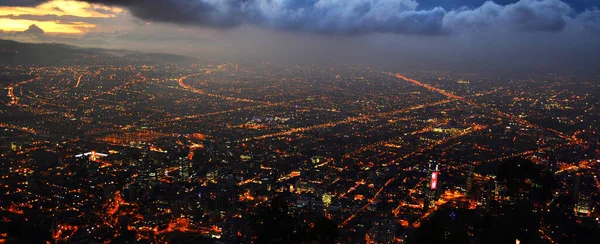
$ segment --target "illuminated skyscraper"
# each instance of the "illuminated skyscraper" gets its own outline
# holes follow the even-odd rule
[[[590,194],[580,193],[579,194],[576,205],[575,210],[576,214],[580,216],[587,216],[591,211],[591,199]]]
[[[424,190],[425,196],[424,207],[427,209],[434,206],[435,205],[436,197],[436,193],[439,187],[439,169],[437,163],[433,162],[430,162],[428,171],[427,172],[428,178],[426,186]]]
[[[468,175],[466,183],[466,195],[469,196],[472,194],[474,182],[474,167],[475,166],[471,165],[469,167],[468,173],[467,173]]]

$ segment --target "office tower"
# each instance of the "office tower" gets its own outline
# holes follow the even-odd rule
[[[371,244],[389,243],[393,243],[395,238],[396,228],[396,223],[394,219],[390,218],[388,219],[380,219],[373,221],[372,226],[367,236],[367,243]]]
[[[425,208],[429,208],[434,206],[435,205],[436,197],[436,193],[439,187],[439,169],[437,164],[436,163],[434,167],[430,162],[430,164],[429,168],[427,172],[428,178],[426,186],[424,190],[425,195],[425,199],[424,204]]]
[[[577,202],[577,201],[579,197],[579,191],[581,183],[581,175],[579,174],[578,173],[575,177],[574,181],[572,194],[571,196],[573,201]]]
[[[588,216],[591,211],[591,198],[590,194],[582,192],[580,192],[576,203],[575,209],[575,213],[579,216]]]
[[[467,196],[471,196],[472,194],[474,182],[474,166],[472,165],[470,165],[467,174],[468,174],[466,184],[466,194]]]

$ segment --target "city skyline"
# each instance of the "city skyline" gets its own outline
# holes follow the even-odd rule
[[[600,243],[600,2],[587,0],[279,0],[0,0],[0,243],[91,243],[340,244],[531,243],[535,244]]]

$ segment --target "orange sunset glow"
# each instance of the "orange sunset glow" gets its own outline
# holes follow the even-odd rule
[[[8,6],[0,7],[0,30],[9,32],[24,31],[30,26],[34,24],[42,29],[47,33],[60,34],[83,34],[96,27],[96,25],[85,21],[86,19],[105,18],[114,18],[116,14],[124,11],[123,9],[96,4],[92,4],[78,1],[60,0],[55,0],[38,5],[34,7],[16,7]],[[64,21],[60,19],[62,17],[69,17],[69,19],[81,19],[81,21]],[[43,17],[53,17],[45,19]]]

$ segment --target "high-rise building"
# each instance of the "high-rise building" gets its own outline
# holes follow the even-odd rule
[[[558,168],[557,164],[557,160],[555,156],[554,158],[552,158],[548,159],[548,168],[551,173],[555,173],[556,172]]]
[[[424,190],[425,195],[425,199],[424,204],[426,208],[429,208],[434,206],[435,205],[436,197],[436,193],[439,187],[439,169],[437,164],[435,164],[435,165],[430,162],[429,168],[427,174],[428,174],[428,178],[426,186]]]
[[[493,183],[493,190],[494,194],[493,199],[497,201],[502,201],[505,199],[505,195],[507,187],[504,183],[497,180],[494,180]]]
[[[129,186],[128,191],[126,191],[124,192],[125,196],[125,200],[129,202],[136,202],[139,196],[139,189],[138,185],[134,184],[133,184]]]
[[[372,226],[367,236],[367,243],[371,244],[390,243],[394,243],[396,230],[397,226],[395,220],[391,218],[387,218],[385,219],[380,219],[373,221]]]
[[[580,174],[576,174],[574,181],[572,194],[571,196],[573,201],[577,201],[579,197],[579,191],[581,183],[581,176]]]
[[[59,229],[56,219],[52,219],[51,228],[51,232],[52,238],[60,237],[59,236]]]
[[[187,179],[191,176],[193,168],[192,166],[192,162],[187,158],[183,157],[178,159],[179,168],[179,172],[178,179],[182,182],[187,181]]]
[[[222,231],[222,238],[229,243],[239,243],[240,240],[242,235],[242,231],[244,224],[242,219],[234,218],[232,219],[228,219],[224,224]]]
[[[477,191],[477,204],[487,210],[488,210],[492,201],[495,200],[497,193],[496,189],[497,181],[493,179],[481,182],[481,185]]]
[[[470,197],[473,191],[474,179],[474,167],[475,166],[471,165],[469,167],[467,179],[466,184],[466,195]]]
[[[477,199],[477,205],[485,208],[486,207],[488,203],[487,198],[488,193],[487,192],[487,188],[484,181],[483,184],[478,186],[476,201]]]
[[[590,194],[585,193],[581,192],[579,194],[575,208],[575,213],[580,216],[588,216],[591,211],[591,199]]]

